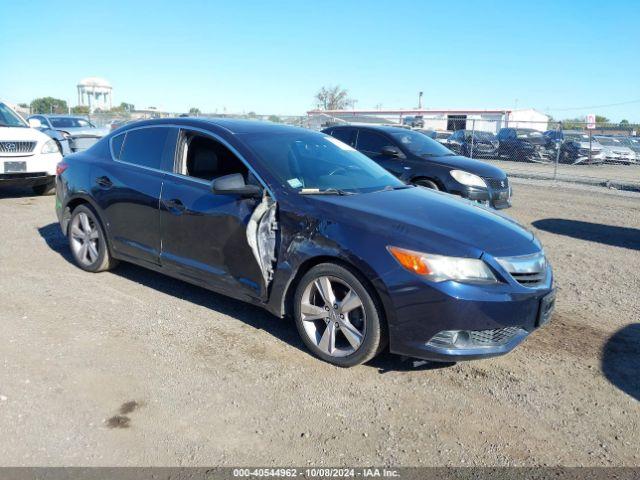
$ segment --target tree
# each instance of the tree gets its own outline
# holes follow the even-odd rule
[[[280,117],[276,115],[270,115],[268,118],[269,121],[272,122],[277,123],[281,123],[282,121]]]
[[[29,108],[29,105],[25,103],[19,103],[18,106],[22,108]]]
[[[32,115],[33,114],[41,114],[64,113],[68,113],[68,108],[66,100],[57,99],[52,97],[41,97],[33,100],[30,105]]]
[[[79,105],[71,108],[71,112],[75,114],[82,115],[87,115],[91,112],[90,111],[88,106]]]
[[[130,112],[135,109],[135,105],[124,102],[121,102],[120,106],[112,107],[110,111],[116,113],[126,113]]]
[[[199,116],[201,113],[200,109],[195,107],[191,107],[189,110],[189,114],[193,116]]]
[[[608,118],[600,115],[596,115],[595,117],[596,123],[608,123],[611,121]]]
[[[319,101],[324,110],[340,110],[354,104],[355,100],[349,98],[347,90],[342,88],[338,85],[335,86],[323,87],[315,94],[315,99]]]

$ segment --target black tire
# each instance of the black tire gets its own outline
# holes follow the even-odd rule
[[[108,246],[104,230],[98,216],[92,208],[88,205],[80,205],[72,211],[68,227],[67,235],[71,252],[77,266],[86,271],[95,273],[109,270],[114,268],[119,262],[111,256]],[[89,219],[91,227],[94,228],[97,233],[96,245],[97,255],[93,261],[82,260],[78,251],[77,247],[74,246],[74,235],[72,230],[77,218],[84,214]]]
[[[51,195],[55,193],[55,182],[49,182],[49,183],[38,185],[32,187],[33,192],[37,195],[45,196],[46,195]]]
[[[363,280],[345,267],[332,263],[323,263],[312,268],[302,277],[297,286],[294,298],[294,318],[299,333],[307,348],[316,356],[325,361],[344,368],[358,365],[369,361],[384,349],[387,343],[387,332],[382,309],[374,299],[375,295],[371,293]],[[360,308],[364,313],[363,324],[364,335],[358,348],[350,354],[345,356],[333,356],[323,351],[314,343],[305,329],[302,312],[302,301],[304,292],[313,282],[322,277],[331,277],[345,284],[357,294],[362,304]]]
[[[431,180],[427,179],[420,179],[413,182],[414,185],[423,187],[438,191],[440,190],[440,189],[436,183]]]

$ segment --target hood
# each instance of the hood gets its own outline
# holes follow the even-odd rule
[[[485,162],[468,158],[463,156],[441,156],[437,157],[413,157],[414,161],[422,161],[443,166],[466,171],[482,177],[502,180],[507,177],[506,173],[501,169]]]
[[[540,247],[533,234],[505,215],[482,207],[460,197],[419,187],[415,187],[392,191],[381,191],[354,195],[336,196],[322,195],[306,197],[320,210],[321,219],[355,226],[357,231],[362,232],[363,242],[369,234],[387,237],[386,241],[397,246],[436,254],[478,258],[484,251],[490,255],[507,256],[525,255],[538,252]]]
[[[36,129],[28,127],[0,127],[0,141],[31,141],[44,142],[48,141],[50,137]]]
[[[74,127],[70,128],[58,128],[55,130],[66,132],[73,136],[85,136],[102,137],[110,133],[110,129],[105,127],[103,128],[79,127]]]

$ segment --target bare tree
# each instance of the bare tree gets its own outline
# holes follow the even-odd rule
[[[339,110],[344,109],[355,104],[355,100],[349,98],[347,90],[342,88],[338,85],[334,86],[322,87],[315,96],[315,99],[319,101],[324,110]]]

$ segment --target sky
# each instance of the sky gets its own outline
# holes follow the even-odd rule
[[[0,97],[12,103],[28,103],[36,97],[49,96],[65,99],[73,106],[77,103],[76,85],[82,77],[99,76],[112,82],[114,103],[127,102],[141,109],[151,106],[179,113],[194,107],[213,113],[303,114],[317,105],[314,96],[321,86],[338,85],[348,89],[357,109],[396,109],[417,107],[417,92],[424,91],[423,104],[426,108],[496,109],[535,108],[561,120],[596,113],[614,120],[640,121],[640,4],[637,0],[523,1],[336,0],[310,1],[197,0],[27,1],[0,0]]]

